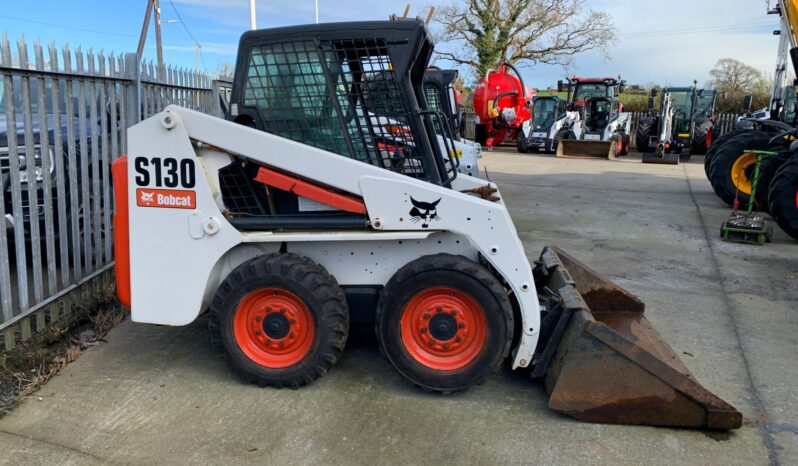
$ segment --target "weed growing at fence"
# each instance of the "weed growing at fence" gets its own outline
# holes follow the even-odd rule
[[[5,354],[4,363],[0,365],[0,417],[10,411],[23,397],[34,393],[61,370],[76,359],[87,348],[100,344],[107,333],[125,318],[126,312],[114,295],[114,287],[108,287],[93,300],[73,307],[72,312],[65,313],[65,317]]]

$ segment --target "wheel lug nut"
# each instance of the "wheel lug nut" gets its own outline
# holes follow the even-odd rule
[[[427,332],[427,328],[423,327],[425,328],[421,328],[420,331],[423,334]]]
[[[281,308],[280,311],[280,313],[285,314],[286,311],[285,308]]]
[[[458,336],[456,336],[456,341],[458,342],[462,342],[462,337]]]
[[[272,308],[269,306],[268,305],[265,309],[266,312],[268,313],[272,312]]]
[[[262,334],[261,330],[256,330],[256,335],[260,335]]]
[[[266,340],[265,344],[268,346],[272,343],[271,342],[270,340]]]
[[[432,346],[434,345],[434,340],[432,339],[431,338],[428,342],[429,345]]]
[[[295,319],[291,319],[290,318],[289,323],[292,325],[296,323]]]
[[[457,314],[457,310],[456,309],[452,309],[450,313],[453,316]]]
[[[260,320],[261,322],[262,318],[261,316],[257,316],[256,315],[255,320],[259,322]]]
[[[424,319],[426,320],[430,319],[430,315],[425,313],[423,316]]]
[[[443,312],[443,308],[440,306],[436,306],[436,312],[440,313]]]
[[[284,347],[285,346],[285,342],[280,342],[279,345],[280,347]]]
[[[447,350],[449,349],[449,345],[448,344],[444,344],[443,347],[446,351]]]
[[[462,323],[462,322],[458,324],[458,328],[461,329],[465,328],[465,323]]]
[[[295,338],[295,336],[296,336],[294,332],[291,332],[289,335],[290,338]]]

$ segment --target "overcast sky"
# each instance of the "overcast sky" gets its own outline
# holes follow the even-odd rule
[[[587,76],[621,75],[631,83],[686,84],[696,78],[703,84],[708,78],[708,72],[718,59],[727,57],[739,59],[771,75],[774,66],[778,39],[771,34],[778,26],[778,16],[767,16],[764,0],[587,0],[589,8],[605,11],[611,15],[619,38],[617,44],[611,47],[609,61],[599,53],[591,52],[576,56],[570,72]],[[147,0],[48,0],[38,1],[0,0],[0,31],[7,31],[12,41],[22,34],[29,40],[38,38],[43,41],[120,52],[135,51]],[[162,25],[165,61],[193,69],[195,60],[193,35],[202,45],[202,66],[214,72],[222,62],[234,62],[238,36],[249,27],[248,0],[171,0],[161,0],[162,22],[182,18],[182,23],[174,22]],[[408,1],[370,0],[319,0],[321,22],[386,19],[390,13],[401,13]],[[258,28],[314,22],[314,0],[258,0]],[[525,78],[533,87],[551,86],[566,72],[560,66],[538,66],[524,69]],[[146,56],[155,58],[154,35],[151,30],[147,40]],[[418,14],[426,3],[443,2],[412,2],[411,14]]]

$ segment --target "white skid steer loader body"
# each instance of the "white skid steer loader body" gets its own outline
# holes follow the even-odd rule
[[[421,256],[443,252],[487,260],[507,284],[508,292],[519,306],[522,327],[521,338],[514,355],[513,368],[529,366],[537,345],[540,326],[540,308],[530,265],[505,205],[458,191],[486,185],[483,180],[459,174],[449,189],[231,122],[176,106],[168,106],[164,111],[128,129],[129,152],[128,187],[131,308],[133,321],[170,325],[184,325],[193,321],[208,305],[217,288],[231,270],[248,259],[280,249],[281,243],[325,266],[341,285],[384,285],[399,268]],[[363,198],[371,230],[315,232],[240,232],[225,219],[217,172],[231,162],[230,153]],[[423,217],[411,216],[411,199],[437,204],[437,210]]]

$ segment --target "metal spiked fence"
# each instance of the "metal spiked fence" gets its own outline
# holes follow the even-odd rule
[[[117,55],[50,45],[44,48],[38,40],[32,47],[32,58],[25,39],[20,38],[14,48],[3,33],[0,46],[0,226],[0,353],[63,317],[72,307],[112,281],[113,254],[112,231],[113,195],[109,165],[127,149],[126,128],[160,111],[172,103],[221,116],[220,98],[229,94],[230,81],[212,80],[208,75],[168,66],[160,74],[151,62],[140,63],[136,54]]]

